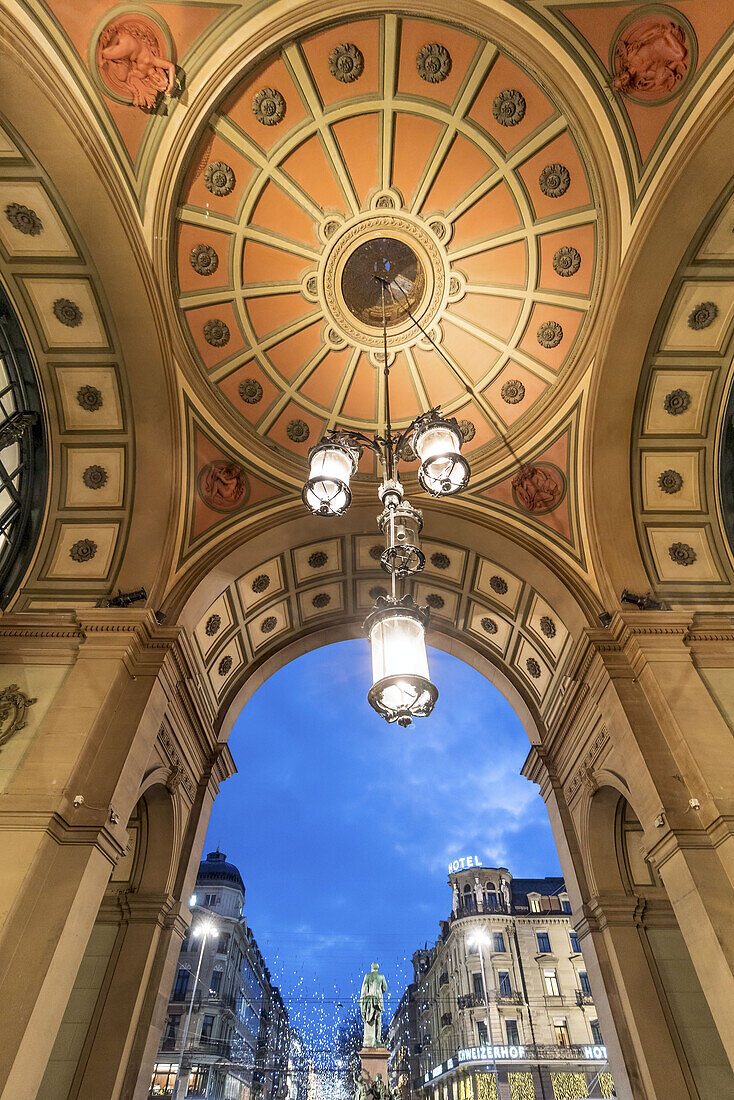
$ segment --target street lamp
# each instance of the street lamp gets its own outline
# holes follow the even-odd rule
[[[419,483],[434,498],[456,494],[468,484],[471,469],[461,453],[463,436],[456,418],[447,419],[435,408],[415,418],[403,432],[394,433],[391,425],[389,384],[390,366],[387,338],[387,295],[391,297],[390,318],[409,316],[432,345],[440,351],[432,338],[412,314],[409,300],[386,255],[376,259],[372,276],[379,288],[382,317],[382,358],[384,382],[385,432],[370,437],[354,430],[332,429],[309,452],[309,476],[302,490],[302,501],[314,516],[333,517],[344,515],[351,502],[350,480],[356,472],[363,449],[372,450],[381,465],[382,479],[378,494],[384,509],[377,521],[387,543],[379,562],[392,579],[391,596],[379,597],[363,624],[372,648],[373,684],[367,696],[371,706],[389,722],[408,727],[414,718],[430,715],[439,693],[430,680],[425,645],[425,633],[429,620],[429,607],[417,607],[410,596],[397,597],[396,578],[404,579],[422,570],[426,561],[418,542],[423,522],[421,512],[408,503],[397,474],[398,463],[413,450],[420,460]],[[396,291],[406,300],[402,308],[397,300]]]
[[[483,984],[487,1030],[492,1056],[492,1061],[495,1083],[497,1100],[499,1100],[499,1085],[497,1065],[494,1053],[494,1045],[488,994],[488,988],[485,968],[483,947],[489,945],[489,938],[485,930],[478,929],[467,937],[467,947],[478,947]]]
[[[201,936],[201,945],[192,992],[181,1041],[181,1050],[170,1100],[177,1100],[181,1076],[181,1071],[196,991],[206,942],[209,937],[216,934],[217,929],[213,918],[204,918],[192,931],[192,937]],[[184,1093],[184,1098],[188,1089],[188,1084]]]

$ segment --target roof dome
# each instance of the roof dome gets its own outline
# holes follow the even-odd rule
[[[245,890],[244,884],[239,871],[237,867],[226,860],[226,854],[220,852],[218,847],[215,851],[208,853],[205,859],[201,861],[197,877],[197,885],[216,884],[228,884],[241,890],[244,898]]]

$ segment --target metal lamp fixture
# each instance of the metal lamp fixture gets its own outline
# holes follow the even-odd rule
[[[461,451],[463,436],[456,420],[443,418],[435,408],[414,419],[404,431],[394,434],[391,423],[389,385],[390,365],[388,356],[386,295],[389,291],[395,308],[395,288],[405,297],[405,311],[433,345],[434,341],[413,316],[409,302],[397,278],[389,277],[390,262],[383,259],[373,277],[380,283],[385,399],[385,433],[369,437],[359,432],[342,429],[331,431],[309,451],[309,475],[301,496],[312,514],[326,517],[344,515],[351,501],[350,479],[356,472],[363,448],[373,451],[380,463],[383,477],[378,492],[383,508],[377,523],[385,538],[385,549],[380,558],[382,568],[391,575],[392,595],[379,597],[363,624],[371,646],[373,683],[367,697],[371,706],[389,722],[410,727],[413,718],[429,716],[439,695],[429,676],[425,637],[431,610],[416,605],[411,595],[397,596],[396,579],[405,579],[424,569],[425,557],[419,545],[423,521],[422,513],[404,499],[404,489],[397,476],[397,466],[411,443],[420,461],[419,483],[434,498],[455,494],[467,485],[471,470]]]

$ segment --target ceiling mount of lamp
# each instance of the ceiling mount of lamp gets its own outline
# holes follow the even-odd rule
[[[390,363],[387,346],[387,293],[396,306],[395,289],[403,295],[405,312],[436,348],[436,344],[412,314],[409,300],[400,283],[400,274],[390,273],[390,263],[385,259],[375,262],[372,276],[380,285],[383,347],[382,354],[385,395],[385,432],[370,437],[359,432],[343,429],[330,430],[309,452],[309,476],[301,494],[306,507],[316,516],[335,517],[345,514],[351,502],[350,479],[356,474],[363,447],[377,455],[383,476],[377,493],[384,508],[376,520],[386,543],[379,562],[392,579],[392,595],[379,597],[363,624],[371,643],[373,684],[367,696],[371,706],[389,722],[410,727],[413,718],[430,715],[439,693],[429,678],[425,641],[430,612],[428,607],[418,607],[410,595],[397,596],[397,579],[403,580],[423,570],[426,559],[419,545],[424,516],[405,499],[404,490],[397,476],[397,466],[410,444],[420,462],[418,478],[423,489],[434,498],[452,495],[462,490],[469,482],[470,467],[461,453],[463,437],[456,419],[443,417],[437,407],[417,417],[401,432],[394,435],[391,423],[389,391]]]

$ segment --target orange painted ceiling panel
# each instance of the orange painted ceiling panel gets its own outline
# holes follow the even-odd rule
[[[410,205],[416,189],[443,127],[439,121],[431,118],[399,112],[395,118],[392,182],[402,195],[406,203]]]
[[[209,291],[229,284],[229,254],[232,238],[227,234],[182,224],[179,228],[178,255],[178,272],[180,289],[184,292],[194,290]],[[192,250],[199,245],[203,245],[213,248],[218,260],[216,268],[211,275],[202,275],[195,270],[191,263]]]
[[[575,145],[569,133],[565,131],[538,153],[527,161],[520,169],[520,173],[527,187],[536,216],[542,218],[562,213],[583,206],[590,205],[590,196],[585,171]],[[570,182],[566,191],[558,197],[550,197],[541,190],[540,177],[544,169],[555,164],[559,164],[569,170]]]
[[[469,257],[464,257],[455,261],[456,269],[464,273],[469,283],[480,285],[499,284],[505,286],[525,286],[527,281],[527,246],[524,240],[514,243],[492,248]]]
[[[522,221],[516,202],[506,182],[502,180],[454,222],[454,232],[451,243],[452,251],[474,242],[521,227]],[[498,281],[505,282],[506,280],[498,276]]]
[[[207,368],[211,368],[226,359],[242,351],[245,346],[245,342],[241,333],[235,312],[231,302],[222,302],[215,305],[187,310],[186,317],[190,330],[198,351]],[[219,347],[210,345],[204,337],[204,324],[214,320],[223,321],[228,328],[229,338],[226,344]]]
[[[465,295],[460,301],[449,307],[449,312],[472,322],[477,326],[503,340],[509,340],[517,322],[522,304],[515,299],[477,293]]]
[[[340,25],[317,34],[305,40],[302,46],[323,104],[327,106],[349,97],[375,95],[379,87],[379,60],[380,36],[378,20],[353,21],[346,27]],[[328,60],[334,48],[344,43],[355,44],[365,59],[362,74],[352,82],[344,83],[331,74]]]
[[[297,184],[325,211],[338,211],[346,214],[347,205],[340,187],[328,162],[319,138],[314,135],[306,141],[283,161],[283,167]]]
[[[235,217],[244,190],[251,178],[254,170],[252,163],[210,129],[207,129],[201,141],[192,165],[183,199],[187,203],[205,209],[210,209],[231,217]],[[205,177],[207,165],[221,161],[233,169],[235,177],[235,186],[229,194],[224,196],[217,196],[211,193],[206,186]]]
[[[277,58],[250,78],[242,82],[225,102],[220,113],[227,114],[244,133],[261,148],[267,151],[288,134],[291,129],[307,117],[307,112],[285,64],[281,58]],[[253,110],[253,100],[257,93],[264,88],[276,90],[284,97],[286,106],[282,121],[272,125],[264,125],[258,121]]]
[[[273,246],[262,244],[256,241],[249,240],[245,242],[243,253],[243,285],[257,285],[280,281],[294,282],[299,280],[303,272],[313,265],[309,260]]]
[[[444,326],[444,347],[453,359],[471,380],[475,382],[484,377],[489,370],[495,365],[500,356],[499,352],[479,338],[445,321]]]
[[[505,366],[497,377],[483,392],[505,424],[509,426],[529,409],[548,386],[544,381],[521,365],[511,361]],[[522,400],[515,404],[506,403],[501,394],[502,388],[509,380],[519,380],[525,388],[525,394]]]
[[[571,293],[589,294],[594,266],[595,234],[593,225],[584,225],[565,229],[552,233],[545,234],[540,237],[541,259],[539,285],[542,289],[562,290]],[[565,247],[573,247],[580,254],[581,260],[578,270],[574,275],[560,276],[553,267],[553,258],[557,251]]]
[[[273,182],[267,182],[252,213],[251,222],[254,226],[270,229],[282,236],[299,241],[313,247],[317,242],[315,222],[308,213]]]
[[[401,23],[400,60],[398,75],[398,94],[431,98],[443,104],[449,104],[454,101],[471,62],[480,46],[480,41],[475,37],[451,27],[414,19],[403,19]],[[429,83],[420,77],[416,65],[416,56],[423,46],[437,42],[447,49],[451,57],[451,70],[446,79],[436,83]]]
[[[513,149],[524,140],[540,125],[556,113],[552,103],[526,73],[501,54],[490,70],[469,114],[470,118],[490,134],[506,152]],[[518,90],[524,98],[526,105],[524,117],[515,126],[504,126],[495,119],[493,111],[494,100],[503,90]]]
[[[271,295],[266,297],[249,299],[247,303],[247,308],[254,331],[260,337],[279,329],[313,311],[315,307],[296,293]]]
[[[485,176],[493,170],[495,166],[488,156],[473,143],[459,134],[452,145],[438,175],[423,204],[422,211],[426,213],[447,211]]]
[[[378,381],[377,370],[370,362],[366,355],[362,354],[359,358],[341,410],[344,416],[357,419],[374,420],[377,414],[376,398]]]
[[[342,351],[330,351],[299,388],[305,397],[313,401],[327,410],[331,409],[345,369],[352,354],[352,348]]]
[[[332,128],[337,141],[341,148],[348,171],[360,201],[364,204],[370,191],[378,186],[379,119],[376,112],[359,116],[336,123]]]
[[[301,370],[322,345],[321,330],[321,322],[319,321],[296,333],[272,347],[268,352],[268,356],[272,364],[280,374],[290,382]]]

